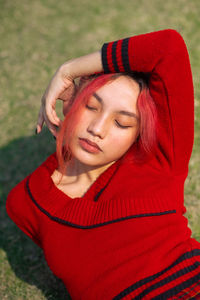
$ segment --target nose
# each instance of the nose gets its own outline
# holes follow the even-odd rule
[[[102,139],[105,137],[108,127],[107,129],[107,123],[105,118],[101,117],[98,118],[96,118],[91,121],[89,125],[87,131],[88,129],[88,132],[94,136],[97,136]]]

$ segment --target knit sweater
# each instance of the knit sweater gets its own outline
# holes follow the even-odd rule
[[[188,166],[193,144],[194,118],[194,103],[192,77],[187,49],[181,35],[173,30],[163,30],[104,44],[102,48],[102,60],[105,73],[131,71],[144,72],[150,75],[150,92],[155,102],[158,114],[157,135],[157,147],[154,156],[140,164],[134,162],[132,146],[127,152],[124,159],[119,159],[101,174],[82,197],[71,198],[56,187],[50,176],[58,166],[55,152],[40,166],[9,192],[7,200],[7,212],[16,224],[36,243],[43,249],[48,265],[55,275],[62,279],[73,300],[148,299],[187,299],[200,291],[200,243],[191,237],[191,231],[188,226],[188,221],[184,215],[186,211],[184,204],[184,183],[188,173]]]

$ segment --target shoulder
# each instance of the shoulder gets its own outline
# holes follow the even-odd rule
[[[39,166],[30,174],[28,175],[13,188],[12,189],[9,193],[8,195],[8,199],[12,198],[12,196],[22,195],[22,194],[26,193],[26,183],[27,181],[32,179],[33,178],[38,180],[38,182],[41,178],[41,174],[46,173],[51,173],[57,166],[57,162],[56,153],[53,153]]]
[[[40,217],[41,213],[33,202],[30,196],[28,185],[34,188],[34,192],[37,194],[42,188],[41,182],[43,181],[44,185],[48,182],[50,176],[48,175],[53,168],[56,167],[57,161],[55,153],[51,154],[36,170],[27,176],[12,189],[8,194],[6,204],[6,208],[8,215],[19,228],[26,234],[35,242],[40,246],[39,238],[40,234],[39,235],[40,229]],[[45,178],[48,180],[45,182]]]
[[[44,179],[46,178],[48,180],[50,172],[57,166],[57,162],[56,155],[57,154],[53,153],[35,170],[21,181],[14,187],[12,189],[7,196],[6,207],[8,214],[11,218],[12,219],[16,219],[20,221],[20,219],[23,215],[25,216],[27,212],[31,213],[32,205],[29,195],[27,187],[28,182],[32,184],[33,185],[36,193],[40,186],[41,188],[41,182],[46,183]]]

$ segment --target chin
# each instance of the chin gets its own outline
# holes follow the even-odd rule
[[[98,154],[96,155],[89,153],[86,152],[81,150],[82,151],[78,151],[72,152],[73,157],[83,164],[89,166],[93,167],[97,166],[104,166],[108,164],[109,164],[114,161],[114,159],[112,160],[107,159],[103,159],[103,157],[98,157]],[[102,156],[102,153],[101,154]]]
[[[111,163],[120,158],[118,157],[106,157],[105,152],[93,153],[87,151],[81,147],[80,147],[78,143],[72,143],[70,148],[71,150],[72,156],[77,160],[83,164],[90,166],[103,166]]]
[[[77,160],[81,162],[83,164],[89,165],[93,166],[98,164],[99,160],[102,160],[98,158],[97,155],[92,154],[81,149],[71,149],[72,156]]]

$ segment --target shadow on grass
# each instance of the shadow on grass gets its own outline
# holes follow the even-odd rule
[[[7,196],[10,190],[19,182],[38,167],[49,155],[55,151],[55,141],[47,129],[43,129],[43,132],[39,135],[15,140],[0,149],[0,202],[0,247],[6,252],[8,261],[17,277],[30,284],[35,286],[42,291],[43,295],[49,300],[62,300],[71,299],[66,290],[63,283],[53,275],[49,269],[43,256],[42,250],[33,243],[29,238],[24,235],[9,218],[6,213],[5,204]],[[8,281],[6,285],[10,285]],[[12,298],[12,294],[8,295]],[[11,280],[11,285],[13,284]]]

